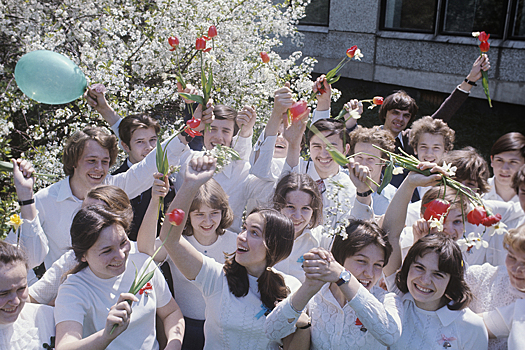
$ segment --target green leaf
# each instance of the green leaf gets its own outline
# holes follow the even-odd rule
[[[12,172],[13,170],[13,164],[10,162],[0,161],[0,171],[5,171]]]
[[[142,287],[144,287],[144,285],[151,280],[154,274],[155,270],[153,270],[143,276],[142,277],[139,281],[132,292],[130,289],[130,293],[134,294],[134,295],[139,292]]]
[[[384,174],[383,179],[380,186],[377,190],[377,193],[380,194],[383,189],[389,184],[393,176],[394,162],[391,156],[389,161],[388,160],[387,165]]]
[[[202,96],[190,94],[184,93],[179,93],[179,95],[189,100],[194,101],[204,106],[204,101]]]
[[[488,81],[488,73],[482,70],[481,72],[482,74],[482,84],[484,91],[485,94],[488,100],[489,106],[492,108],[491,100],[490,95]]]
[[[186,89],[187,86],[183,78],[182,77],[177,75],[176,78],[177,81],[181,84],[183,89]]]

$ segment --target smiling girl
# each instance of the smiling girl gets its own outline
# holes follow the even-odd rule
[[[376,224],[358,220],[352,221],[346,229],[349,238],[343,240],[340,236],[336,236],[331,250],[333,257],[322,248],[315,248],[305,255],[304,268],[306,278],[304,283],[297,292],[278,305],[268,317],[264,327],[270,339],[278,340],[287,336],[296,330],[296,323],[302,310],[306,308],[311,318],[311,346],[302,343],[302,349],[384,349],[399,338],[401,331],[400,300],[392,293],[388,293],[376,285],[382,274],[382,268],[388,261],[392,248],[386,239],[386,235]],[[300,340],[296,332],[293,342]]]
[[[57,330],[57,349],[158,349],[155,331],[155,314],[161,318],[168,341],[167,349],[180,349],[184,325],[181,311],[171,296],[166,281],[154,265],[150,265],[149,270],[154,272],[148,288],[147,286],[136,295],[127,293],[135,277],[135,266],[140,272],[145,268],[149,257],[144,254],[129,254],[130,244],[126,234],[131,221],[129,217],[124,218],[100,206],[90,206],[81,209],[75,216],[71,228],[71,241],[77,264],[59,290],[55,305],[55,318]],[[119,336],[126,330],[126,335]],[[112,331],[114,325],[118,326]]]
[[[292,222],[283,215],[272,209],[255,210],[247,216],[243,231],[237,236],[237,250],[223,265],[201,253],[181,237],[183,225],[173,226],[165,222],[161,232],[161,239],[167,239],[165,246],[171,258],[185,277],[190,280],[201,290],[206,304],[204,331],[205,335],[205,349],[266,349],[269,344],[263,330],[264,316],[274,308],[275,303],[285,298],[291,290],[295,290],[301,284],[293,277],[279,273],[272,269],[275,264],[288,256],[292,250],[294,231]],[[169,209],[179,208],[186,212],[191,208],[188,198],[194,198],[201,186],[213,176],[215,168],[215,159],[206,156],[192,159],[187,167],[185,179]]]
[[[464,267],[461,251],[452,239],[441,234],[432,234],[419,239],[410,249],[400,270],[395,276],[395,287],[391,288],[402,297],[404,313],[401,338],[389,348],[393,350],[402,349],[474,349],[478,350],[487,349],[488,335],[482,320],[467,307],[472,299],[472,294],[464,279]]]

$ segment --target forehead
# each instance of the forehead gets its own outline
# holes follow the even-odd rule
[[[525,252],[518,250],[514,249],[513,247],[509,245],[508,247],[508,251],[517,259],[523,261],[525,261]]]
[[[16,261],[6,264],[0,262],[0,290],[8,290],[16,286],[25,284],[27,281],[27,270],[24,263],[20,261]]]
[[[152,127],[145,128],[143,127],[139,127],[132,132],[131,138],[132,140],[143,139],[148,139],[157,136],[154,128]]]
[[[97,141],[93,140],[88,140],[85,145],[81,155],[81,158],[92,157],[105,158],[109,158],[109,150],[101,146]]]
[[[106,227],[101,230],[98,238],[93,247],[99,248],[115,244],[119,244],[126,235],[126,233],[123,227],[119,225],[113,224],[113,225]]]
[[[419,145],[423,144],[428,145],[439,145],[443,146],[444,144],[444,138],[441,134],[422,133],[419,137],[418,143]]]
[[[257,213],[251,213],[246,219],[246,225],[252,227],[257,227],[262,230],[263,230],[264,224],[264,220],[261,214]]]
[[[209,207],[209,206],[205,204],[201,204],[201,206],[192,212],[197,212],[206,213],[211,212],[218,211],[220,210],[219,208],[215,208]]]
[[[211,124],[211,126],[217,128],[222,129],[226,129],[233,130],[234,128],[234,120],[230,119],[214,119],[214,120]]]
[[[408,110],[398,109],[392,109],[387,111],[387,117],[390,114],[402,115],[404,117],[410,117],[411,114],[410,113]]]
[[[508,151],[497,154],[492,157],[497,158],[499,158],[507,160],[515,160],[519,161],[524,162],[525,160],[521,154],[521,152],[517,150],[513,150],[515,151]]]
[[[291,191],[286,194],[286,202],[294,204],[303,205],[310,205],[312,198],[312,196],[308,193],[298,190],[293,190],[295,191]]]
[[[357,252],[356,252],[354,256],[362,256],[366,257],[372,261],[380,261],[384,260],[384,250],[380,247],[374,243],[372,243],[367,245]]]
[[[439,258],[438,254],[434,251],[426,251],[428,252],[423,252],[423,256],[416,256],[413,263],[417,263],[423,265],[429,269],[435,270],[439,270],[438,266],[439,262]]]
[[[342,145],[342,141],[338,134],[334,133],[332,132],[334,131],[325,130],[327,131],[321,131],[321,133],[330,143],[338,145]],[[325,144],[323,140],[321,140],[321,138],[314,134],[311,138],[310,140],[310,144]]]
[[[357,142],[354,147],[354,153],[363,152],[380,157],[381,155],[381,151],[375,148],[371,143]],[[368,155],[361,155],[362,157],[366,157]]]

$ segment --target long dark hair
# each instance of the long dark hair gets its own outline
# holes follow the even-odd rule
[[[473,297],[471,292],[464,279],[464,265],[461,251],[457,244],[449,237],[441,233],[437,234],[430,234],[420,239],[410,248],[404,261],[401,269],[396,275],[396,284],[400,291],[404,293],[408,293],[407,277],[411,266],[417,257],[422,257],[428,253],[433,252],[438,253],[438,270],[450,274],[450,279],[444,294],[444,296],[453,302],[446,304],[450,310],[460,310],[468,306]]]
[[[290,292],[285,283],[284,278],[279,274],[274,272],[269,268],[288,257],[292,250],[294,238],[294,227],[292,221],[275,209],[261,209],[255,208],[249,215],[256,213],[260,214],[263,218],[264,222],[264,241],[266,248],[266,268],[258,279],[258,288],[261,296],[261,300],[268,309],[273,310],[275,304],[287,297]],[[235,252],[225,261],[224,269],[230,292],[237,297],[242,297],[247,295],[249,290],[249,282],[247,270],[235,260]]]
[[[128,234],[131,221],[128,215],[123,216],[108,210],[104,206],[95,205],[88,206],[79,210],[73,219],[70,230],[72,247],[76,259],[78,263],[69,273],[74,274],[82,270],[88,266],[88,263],[81,260],[86,253],[95,243],[99,237],[100,233],[103,229],[112,225],[121,225]]]

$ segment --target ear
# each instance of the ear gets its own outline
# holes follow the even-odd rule
[[[81,262],[86,262],[87,264],[87,261],[85,257],[85,253],[81,258],[81,260],[80,258]]]
[[[493,165],[493,157],[491,154],[490,159],[490,165],[493,169],[494,166]]]
[[[127,154],[130,154],[131,151],[129,146],[123,142],[121,142],[122,147]]]
[[[345,150],[344,154],[347,155],[349,154],[350,149],[350,145],[348,142],[345,146]]]

